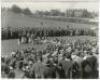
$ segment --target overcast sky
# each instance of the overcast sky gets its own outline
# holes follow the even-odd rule
[[[15,4],[22,8],[26,8],[27,7],[33,12],[37,10],[45,10],[43,11],[47,10],[56,9],[61,9],[59,10],[64,11],[69,8],[74,9],[72,8],[76,9],[76,8],[80,9],[85,8],[89,10],[89,11],[93,11],[98,12],[99,8],[99,2],[93,1],[89,2],[91,1],[86,2],[88,1],[80,2],[76,1],[78,2],[69,2],[71,1],[67,2],[34,2],[36,1],[28,2],[23,2],[19,1],[21,2],[2,2],[1,6],[4,7],[10,7],[14,4]]]

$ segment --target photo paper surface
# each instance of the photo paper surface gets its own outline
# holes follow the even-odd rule
[[[99,36],[99,0],[2,0],[1,7],[1,78],[4,79],[99,79],[99,44],[98,40]]]

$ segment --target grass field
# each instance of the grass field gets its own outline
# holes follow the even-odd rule
[[[64,28],[62,29],[66,28],[67,25],[69,25],[74,28],[79,28],[77,29],[81,28],[88,29],[86,28],[98,27],[98,25],[89,24],[75,23],[68,22],[64,21],[51,20],[39,17],[36,17],[32,16],[32,17],[21,14],[17,14],[10,11],[2,11],[1,17],[2,21],[1,25],[2,25],[3,28],[9,26],[15,28],[16,27],[17,28],[21,27],[20,28],[24,27],[22,28],[28,27],[32,28],[33,27],[37,27],[42,28],[43,27],[50,28],[54,28],[52,29],[59,27]],[[43,25],[41,25],[41,22],[43,22]]]
[[[34,44],[29,43],[31,44],[24,44],[18,45],[18,43],[16,39],[14,40],[2,40],[1,47],[2,45],[1,50],[1,55],[5,55],[3,56],[7,55],[8,56],[11,52],[15,50],[15,51],[18,50],[25,49],[29,47],[33,47],[39,50],[45,49],[47,44],[37,44],[39,45],[32,43]],[[68,39],[74,40],[79,39],[84,40],[88,39],[91,40],[96,39],[96,37],[82,36],[78,37],[79,36],[74,37],[59,37],[59,39],[69,40]],[[47,38],[49,39],[53,39],[56,37],[52,38]]]
[[[2,11],[1,16],[1,18],[2,22],[1,21],[2,28],[4,28],[8,26],[15,28],[20,28],[31,27],[29,28],[37,27],[42,28],[42,27],[51,28],[56,29],[54,28],[60,27],[64,29],[64,27],[65,29],[67,25],[69,25],[74,28],[79,28],[77,29],[81,28],[88,29],[86,28],[91,28],[95,27],[98,28],[98,25],[88,24],[84,24],[80,23],[82,24],[67,22],[63,21],[51,20],[47,19],[39,18],[32,16],[34,17],[30,17],[25,15],[20,14],[16,14],[10,11]],[[24,49],[28,47],[34,47],[40,49],[46,48],[45,47],[46,44],[41,45],[33,44],[26,44],[18,45],[17,40],[3,40],[2,43],[2,55],[9,55],[9,54],[11,51],[19,49],[20,51],[20,49]],[[88,39],[93,39],[93,37],[85,37],[87,36],[83,37],[82,36],[80,37],[63,37],[63,38],[64,39],[72,38],[72,40],[80,38],[81,39],[85,39],[90,38]],[[43,25],[41,26],[41,22],[43,22]],[[62,38],[62,37],[59,37],[61,40]]]
[[[18,43],[17,39],[14,40],[3,40],[2,43],[2,49],[1,47],[2,51],[2,55],[9,55],[12,51],[16,50],[20,50],[25,49],[29,47],[32,48],[30,47],[38,48],[38,50],[40,50],[46,47],[44,47],[45,45],[44,43],[44,45],[30,44],[24,44],[18,45]]]

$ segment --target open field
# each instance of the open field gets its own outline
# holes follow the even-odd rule
[[[64,28],[62,29],[66,28],[67,24],[68,25],[74,28],[79,28],[77,29],[81,28],[85,28],[83,29],[91,28],[99,26],[95,24],[83,24],[79,22],[80,23],[74,23],[63,21],[54,20],[42,18],[40,17],[31,16],[27,16],[22,14],[17,14],[10,11],[2,11],[2,15],[1,13],[2,16],[1,17],[2,21],[1,26],[2,24],[2,28],[4,28],[8,26],[12,27],[13,28],[23,28],[28,27],[32,28],[36,27],[43,28],[43,27],[50,28],[54,28],[52,29],[59,27]],[[43,22],[43,25],[41,25],[41,22]]]
[[[18,28],[16,29],[22,28],[24,29],[25,27],[32,28],[36,27],[36,28],[40,27],[38,28],[43,28],[43,27],[47,28],[51,28],[55,30],[55,28],[56,30],[58,26],[59,27],[63,29],[65,29],[67,25],[71,26],[71,27],[79,29],[82,28],[86,29],[91,28],[98,28],[98,25],[88,24],[73,23],[69,22],[61,21],[53,20],[45,19],[38,17],[36,17],[32,16],[32,17],[21,14],[17,14],[10,11],[2,11],[1,17],[2,21],[1,26],[2,24],[2,28],[4,28],[8,26],[14,28]],[[2,43],[2,55],[9,55],[10,52],[14,50],[20,49],[24,49],[28,47],[34,47],[40,49],[46,48],[45,47],[46,44],[41,45],[33,44],[26,44],[18,45],[17,40],[3,40]],[[85,39],[89,37],[69,37],[72,38],[72,40],[80,38],[83,39]],[[65,39],[70,38],[68,37],[63,37],[64,40]],[[41,25],[41,22],[43,22],[43,25]],[[91,39],[90,36],[89,39]],[[62,37],[58,37],[61,38],[62,38]]]
[[[45,49],[47,44],[37,44],[39,45],[32,43],[34,44],[29,43],[31,44],[24,44],[18,45],[18,43],[16,39],[14,40],[2,40],[1,47],[2,45],[1,50],[1,54],[5,56],[5,55],[9,55],[12,51],[17,50],[25,49],[29,47],[33,47],[39,50],[44,49]],[[74,40],[78,39],[85,40],[87,39],[92,40],[97,38],[95,37],[81,36],[79,36],[81,37],[75,36],[77,37],[59,37],[59,39],[69,40],[68,39]],[[52,38],[53,39],[56,37]],[[49,39],[51,39],[50,37]]]
[[[38,50],[40,50],[46,47],[43,47],[46,45],[42,45],[32,44],[24,44],[18,45],[18,43],[17,39],[14,40],[3,40],[2,43],[2,55],[10,55],[8,54],[15,50],[28,49],[26,48],[31,47],[38,48]]]

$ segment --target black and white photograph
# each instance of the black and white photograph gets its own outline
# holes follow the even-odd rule
[[[1,78],[4,79],[99,79],[99,0],[47,0],[2,0],[1,7]]]

